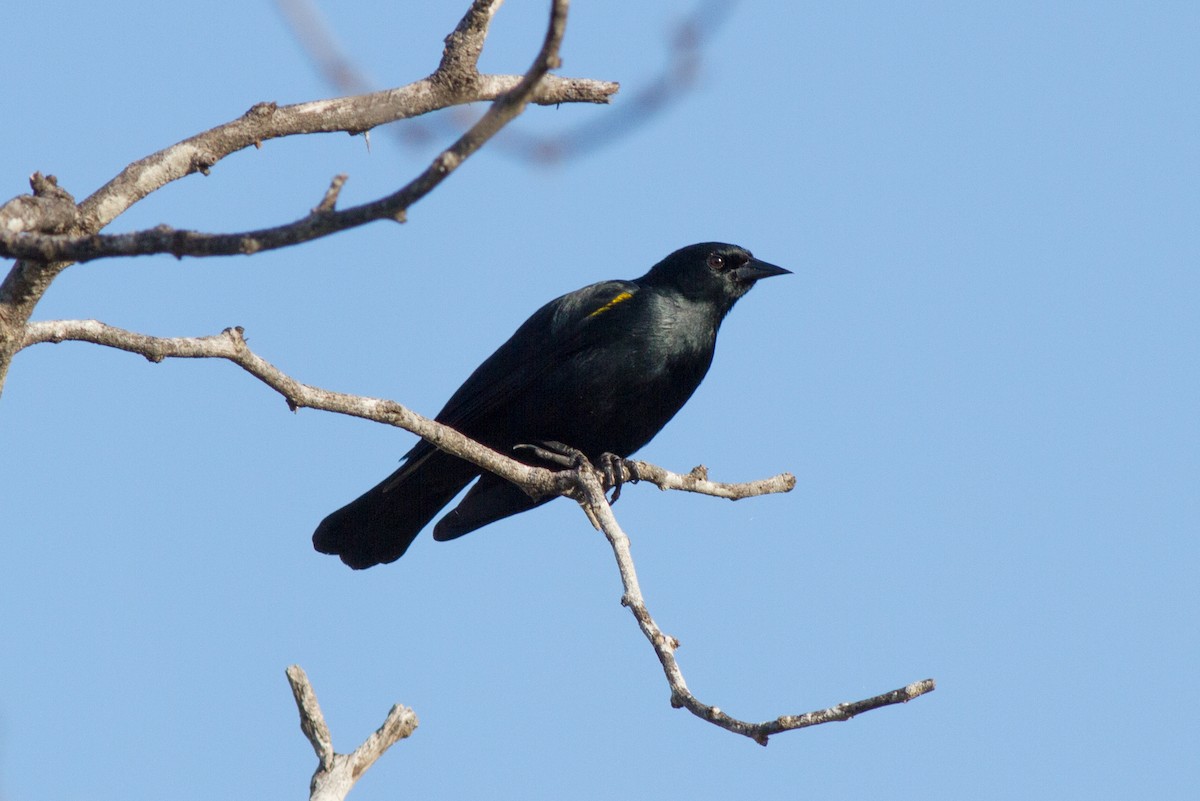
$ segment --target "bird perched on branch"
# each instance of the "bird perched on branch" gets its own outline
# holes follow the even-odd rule
[[[596,461],[609,454],[625,458],[649,442],[689,399],[710,367],[719,325],[733,306],[758,280],[791,272],[756,259],[744,248],[722,243],[698,243],[673,252],[638,279],[602,281],[562,296],[544,305],[466,379],[435,419],[494,449],[534,463],[537,459],[516,446],[560,442]],[[451,540],[495,521],[540,505],[514,484],[421,440],[407,453],[400,468],[373,489],[325,518],[312,537],[319,552],[338,555],[350,567],[360,569],[397,560],[429,521],[475,478],[480,478],[459,504],[434,526],[434,540]]]

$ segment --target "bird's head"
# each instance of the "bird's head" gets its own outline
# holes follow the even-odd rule
[[[747,249],[731,244],[710,242],[691,245],[677,250],[655,265],[639,282],[645,285],[671,289],[692,300],[716,303],[723,314],[760,279],[777,275],[790,274],[789,270],[758,260]]]

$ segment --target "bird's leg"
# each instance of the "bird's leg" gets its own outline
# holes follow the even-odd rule
[[[514,450],[529,452],[535,458],[569,469],[578,469],[584,465],[591,465],[585,454],[580,451],[557,441],[541,441],[535,444],[519,444],[514,446]]]

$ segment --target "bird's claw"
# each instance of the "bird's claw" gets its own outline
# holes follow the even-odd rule
[[[624,476],[627,471],[630,476],[630,483],[637,483],[640,478],[636,469],[635,463],[615,454],[606,452],[601,455],[599,468],[604,476],[606,487],[611,487],[613,492],[609,502],[610,506],[620,498],[622,486],[625,482]]]
[[[515,445],[514,450],[527,452],[536,459],[553,464],[566,469],[580,469],[585,466],[594,466],[583,452],[557,441],[541,441],[536,443]],[[608,504],[612,505],[619,499],[624,481],[627,472],[632,483],[637,483],[639,477],[633,463],[613,453],[606,452],[601,455],[595,468],[602,474],[605,488],[614,490]]]

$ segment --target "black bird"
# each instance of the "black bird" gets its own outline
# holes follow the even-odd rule
[[[758,260],[743,248],[723,243],[698,243],[673,252],[639,279],[603,281],[559,297],[543,306],[465,380],[435,419],[492,448],[535,464],[533,457],[513,450],[516,445],[553,442],[568,445],[595,461],[607,453],[626,458],[647,443],[675,415],[696,389],[711,365],[718,328],[729,310],[759,279],[791,272]],[[515,485],[420,440],[406,455],[400,468],[380,484],[324,519],[312,537],[319,552],[339,555],[348,566],[359,569],[397,560],[429,521],[471,481],[481,477],[460,503],[434,526],[434,540],[450,540],[495,521],[540,505]]]

